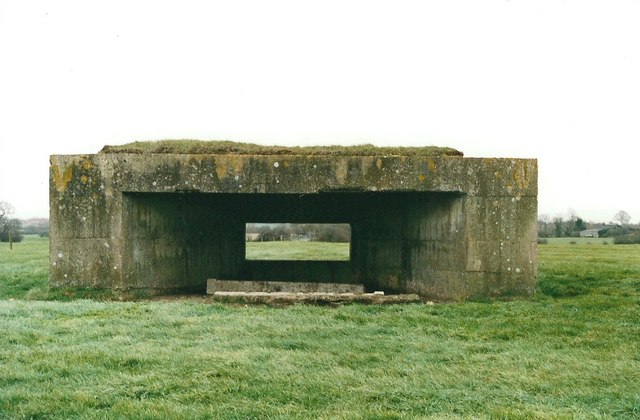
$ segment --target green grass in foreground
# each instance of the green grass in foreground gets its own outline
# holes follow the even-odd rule
[[[348,261],[350,257],[350,243],[309,242],[299,241],[274,241],[272,242],[246,242],[246,258],[250,260],[312,260],[335,261]]]
[[[17,245],[12,254],[0,247],[0,298],[16,297],[20,300],[0,300],[0,417],[165,418],[241,418],[254,417],[319,418],[480,417],[500,418],[611,417],[640,417],[640,245],[540,245],[539,294],[531,300],[378,306],[350,305],[334,308],[298,305],[284,308],[206,304],[188,300],[171,302],[29,301],[29,286],[46,296],[46,245],[31,239]],[[19,279],[30,284],[18,288]]]

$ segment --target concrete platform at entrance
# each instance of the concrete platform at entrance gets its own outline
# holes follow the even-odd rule
[[[212,300],[231,303],[272,304],[290,304],[294,303],[317,304],[335,304],[358,303],[381,304],[417,303],[422,301],[420,297],[416,294],[408,294],[386,295],[382,293],[326,293],[318,292],[306,293],[300,292],[296,293],[286,292],[215,292],[210,296]]]
[[[227,293],[245,293],[249,292],[270,293],[304,293],[345,294],[349,293],[354,294],[361,294],[365,292],[364,285],[360,284],[350,284],[311,282],[289,282],[267,281],[231,280],[208,279],[207,284],[207,294],[215,294],[216,292]]]

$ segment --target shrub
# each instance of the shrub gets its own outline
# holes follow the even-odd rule
[[[633,232],[625,235],[619,236],[618,236],[614,238],[614,244],[640,244],[640,232]]]
[[[22,241],[23,240],[23,236],[21,232],[17,231],[12,232],[11,239],[11,241],[9,237],[9,232],[7,231],[3,231],[0,235],[0,242],[11,242],[18,243]]]
[[[12,219],[5,223],[0,232],[0,242],[21,242],[23,238],[23,235],[21,231],[21,224],[20,220],[16,219]]]
[[[630,231],[629,229],[619,226],[607,229],[603,229],[599,231],[599,236],[604,237],[615,237],[627,235]]]
[[[548,244],[548,239],[544,238],[538,238],[538,239],[537,243],[540,244]]]

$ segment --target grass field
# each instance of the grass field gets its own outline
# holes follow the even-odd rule
[[[271,242],[246,242],[246,258],[250,260],[312,260],[335,261],[348,261],[350,257],[350,243],[338,243],[303,241],[273,241]]]
[[[47,290],[47,244],[39,238],[28,238],[10,253],[5,243],[0,248],[0,418],[266,418],[383,418],[424,417],[547,418],[638,418],[640,414],[640,245],[562,244],[539,245],[539,287],[536,297],[527,300],[379,306],[351,305],[334,308],[311,306],[272,307],[205,304],[194,300],[121,302],[90,300],[59,301],[68,295]],[[29,300],[34,297],[54,300]]]
[[[546,238],[549,244],[554,245],[606,245],[613,244],[613,238],[583,238],[565,237],[560,238]]]

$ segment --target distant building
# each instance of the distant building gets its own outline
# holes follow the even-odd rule
[[[588,229],[580,232],[580,237],[597,238],[599,237],[599,229]]]

